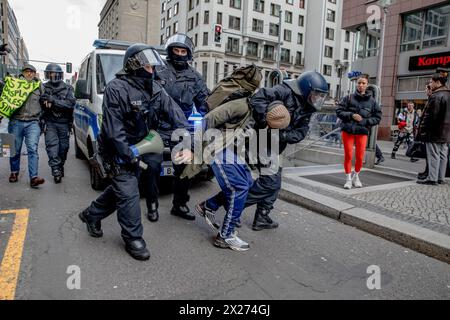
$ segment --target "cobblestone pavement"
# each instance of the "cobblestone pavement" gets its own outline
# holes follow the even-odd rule
[[[354,199],[368,203],[372,205],[403,214],[443,225],[450,226],[450,184],[439,186],[411,186],[390,190],[365,193],[352,196]]]

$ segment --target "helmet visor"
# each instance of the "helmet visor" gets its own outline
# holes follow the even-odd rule
[[[139,62],[142,67],[149,66],[158,66],[162,64],[162,62],[158,55],[151,49],[147,49],[142,51],[135,55],[136,60]]]
[[[308,99],[308,103],[313,106],[316,110],[321,110],[328,96],[328,93],[314,90],[314,91],[311,92]]]
[[[63,80],[63,73],[50,71],[51,72],[45,72],[45,79],[50,81],[51,82],[57,82]]]

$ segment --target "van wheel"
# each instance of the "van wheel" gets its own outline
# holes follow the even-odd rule
[[[84,154],[80,148],[79,148],[76,137],[74,134],[75,148],[75,157],[78,159],[82,160],[86,160],[86,158]]]
[[[96,191],[102,191],[106,188],[107,184],[108,184],[106,180],[101,177],[92,165],[89,165],[90,175],[90,180],[92,189]]]

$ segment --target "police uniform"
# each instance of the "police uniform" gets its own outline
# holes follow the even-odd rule
[[[193,47],[193,42],[185,35],[177,34],[168,39],[166,46],[168,53],[167,66],[159,70],[157,74],[158,81],[183,111],[187,120],[193,112],[194,105],[198,112],[204,115],[208,112],[206,100],[210,93],[200,74],[187,63],[192,59]],[[174,165],[174,185],[173,192],[174,194],[172,214],[176,215],[189,220],[194,220],[195,216],[190,213],[186,205],[190,199],[189,193],[190,183],[190,179],[180,179],[186,165]],[[157,167],[158,159],[152,158],[153,159],[145,158],[144,162],[150,166],[150,170],[147,174],[147,188],[154,190],[158,188],[158,183],[161,166]],[[172,148],[175,146],[171,139],[173,130],[166,121],[161,121],[158,131],[166,144]],[[157,199],[147,199],[147,203],[149,211],[149,219],[153,222],[157,221],[158,214],[154,209],[158,207]],[[174,55],[172,51],[172,47],[179,47],[188,49],[188,55],[184,57]]]
[[[139,182],[140,169],[138,163],[138,157],[130,147],[142,141],[152,129],[157,129],[160,120],[168,121],[173,128],[187,128],[187,122],[181,110],[162,88],[162,87],[151,78],[146,78],[138,75],[138,73],[148,73],[141,68],[133,73],[129,71],[122,71],[107,85],[103,99],[103,120],[101,132],[99,139],[99,152],[105,163],[109,163],[110,167],[114,168],[112,182],[97,200],[92,203],[89,208],[80,214],[81,220],[86,223],[91,236],[98,237],[102,236],[101,226],[100,222],[117,210],[118,220],[122,230],[121,235],[125,242],[127,252],[137,260],[146,260],[150,257],[143,239],[143,227],[141,221]],[[149,50],[147,45],[140,44],[132,46],[128,50],[136,55]],[[131,56],[130,61],[133,56],[127,52],[124,61]]]
[[[54,82],[50,81],[44,84],[44,91],[40,99],[42,103],[46,101],[51,104],[51,108],[44,107],[43,121],[45,122],[45,143],[49,161],[48,163],[55,179],[64,176],[64,165],[66,161],[70,145],[70,131],[73,120],[73,113],[76,101],[72,87],[62,81]]]

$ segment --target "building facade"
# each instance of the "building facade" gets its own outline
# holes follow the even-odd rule
[[[160,16],[159,27],[159,43],[162,44],[172,35],[178,32],[188,34],[192,39],[196,47],[194,56],[196,69],[201,73],[210,88],[214,87],[221,79],[230,74],[235,68],[253,63],[262,68],[265,81],[262,85],[267,85],[270,72],[277,68],[283,69],[292,77],[298,77],[303,71],[314,70],[323,72],[329,84],[332,98],[337,98],[348,91],[348,80],[345,76],[345,72],[349,67],[350,58],[352,54],[352,33],[341,30],[342,0],[285,0],[281,1],[257,0],[161,0],[159,10]],[[215,41],[215,24],[221,25],[223,30],[220,42]]]
[[[368,73],[371,77],[372,82],[379,83],[382,91],[383,117],[379,130],[379,138],[385,140],[390,139],[392,131],[396,124],[396,115],[411,100],[416,103],[417,108],[423,108],[427,99],[425,92],[425,86],[438,66],[450,68],[450,2],[439,0],[393,0],[387,8],[387,15],[382,9],[376,7],[377,1],[357,0],[345,0],[344,5],[344,11],[342,24],[345,29],[356,33],[353,61],[353,70]],[[381,31],[384,18],[385,20],[384,54],[380,57]],[[381,13],[381,20],[375,18],[377,13]],[[377,79],[380,73],[382,78]]]
[[[159,29],[159,12],[160,5],[158,0],[108,0],[105,4],[100,15],[100,21],[98,25],[100,39],[111,39],[151,44],[154,45],[159,43],[159,34],[155,31]]]
[[[2,72],[6,67],[7,71],[14,72],[30,59],[27,48],[23,38],[22,38],[14,12],[7,0],[0,0],[1,39],[3,45],[7,42],[10,53],[2,57]]]

